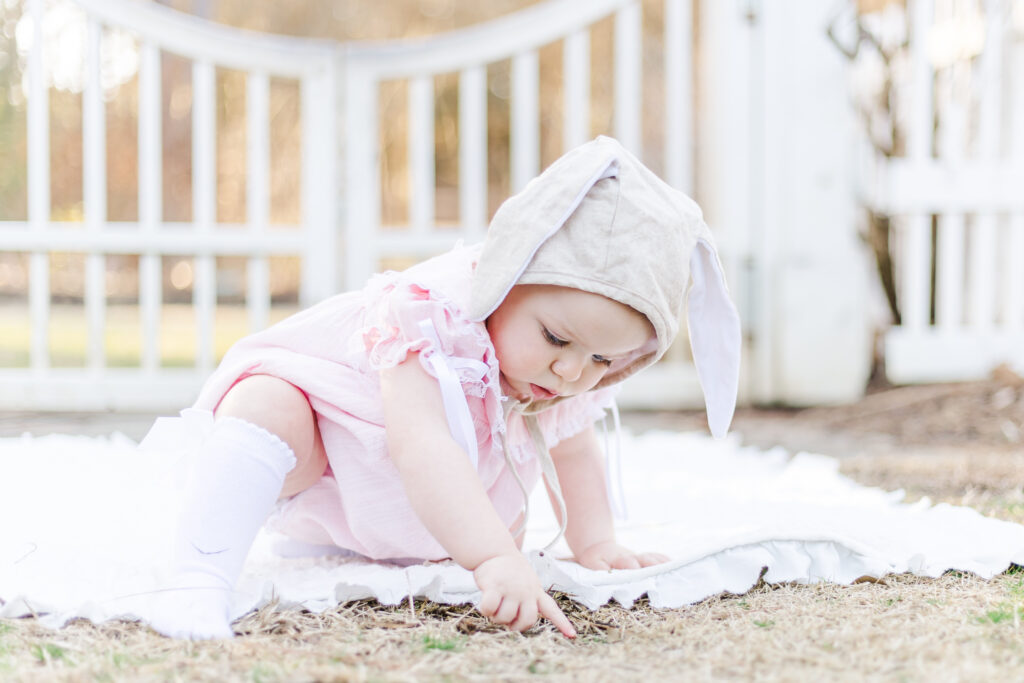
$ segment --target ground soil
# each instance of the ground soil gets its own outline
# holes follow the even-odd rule
[[[891,489],[902,488],[912,494],[946,498],[987,492],[1020,491],[1024,485],[1024,379],[1005,368],[999,368],[983,381],[907,386],[880,385],[871,387],[864,399],[852,404],[801,409],[783,408],[738,408],[732,428],[746,444],[767,448],[781,446],[791,453],[807,451],[840,457],[841,470],[863,483]],[[680,429],[707,429],[702,412],[630,414],[627,423],[635,429],[667,428]]]
[[[32,619],[0,621],[0,680],[208,680],[212,681],[517,680],[528,678],[563,681],[675,680],[836,681],[1024,681],[1024,575],[1015,569],[989,580],[954,571],[934,580],[905,575],[852,585],[760,585],[741,596],[724,594],[678,610],[655,610],[642,600],[629,610],[613,604],[591,613],[560,596],[559,601],[582,634],[576,642],[566,642],[545,622],[523,636],[490,625],[469,607],[446,607],[423,602],[391,608],[362,600],[319,615],[266,608],[234,624],[238,639],[214,643],[171,642],[136,624],[78,622],[59,632],[45,630]],[[746,444],[838,455],[842,471],[862,483],[906,491],[910,500],[928,495],[932,500],[971,506],[988,515],[1024,524],[1024,380],[1012,373],[999,370],[986,381],[907,387],[875,386],[862,401],[849,405],[806,409],[740,408],[733,429]],[[57,432],[105,434],[117,429],[134,438],[143,436],[154,415],[9,413],[0,417],[0,436]],[[634,431],[706,429],[702,412],[628,413],[623,422]]]

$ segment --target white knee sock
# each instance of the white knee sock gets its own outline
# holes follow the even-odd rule
[[[227,417],[219,419],[197,454],[189,474],[172,553],[172,578],[169,586],[159,593],[150,623],[155,630],[172,637],[198,639],[229,637],[233,635],[229,620],[230,594],[239,576],[253,540],[278,498],[287,473],[295,467],[296,458],[288,445],[264,429],[240,419]]]

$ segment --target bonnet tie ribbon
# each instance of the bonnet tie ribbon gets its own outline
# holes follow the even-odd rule
[[[605,449],[605,480],[608,498],[615,520],[622,521],[628,518],[628,514],[622,477],[621,456],[621,422],[617,403],[613,400],[610,407],[611,411],[615,436],[615,449],[611,448],[609,441],[609,432],[606,417],[601,418]]]
[[[532,440],[543,475],[557,503],[558,509],[559,529],[555,537],[542,548],[549,551],[563,536],[567,527],[567,511],[561,487],[554,464],[535,415],[525,412],[526,405],[509,398],[504,408],[505,423],[508,424],[508,418],[514,410],[521,413]],[[524,531],[529,518],[529,492],[524,484],[512,459],[508,443],[508,429],[502,439],[503,453],[507,464],[522,492],[524,501],[521,521],[511,533],[514,539]]]

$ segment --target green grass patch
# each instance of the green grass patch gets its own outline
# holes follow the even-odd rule
[[[113,666],[120,670],[128,669],[129,670],[145,665],[162,662],[166,658],[162,657],[154,658],[143,656],[134,655],[124,652],[115,652],[110,652],[110,661]]]
[[[755,619],[752,623],[759,628],[768,629],[772,628],[775,624],[774,620],[767,619],[763,620]]]
[[[432,650],[451,651],[456,652],[461,650],[464,644],[463,639],[455,638],[439,638],[429,635],[423,636],[423,645],[425,650]]]
[[[543,663],[541,659],[536,659],[531,661],[527,668],[528,672],[533,675],[546,675],[551,672],[551,668]]]
[[[40,644],[33,644],[30,649],[32,656],[36,658],[39,662],[44,663],[48,661],[54,661],[63,659],[66,654],[64,649],[52,643],[42,643]]]
[[[1007,587],[1007,591],[1014,602],[1019,606],[1024,605],[1024,577],[1020,578],[1017,578],[1016,581],[1010,582]]]
[[[274,681],[281,680],[282,678],[279,672],[276,668],[264,664],[260,664],[252,668],[250,674],[251,680],[255,683],[267,683]]]
[[[994,609],[989,610],[982,616],[975,617],[976,622],[984,624],[998,624],[1007,622],[1013,625],[1019,625],[1021,618],[1021,614],[1024,610],[1024,578],[1018,574],[1016,579],[1003,582],[1009,599],[996,604]]]
[[[1013,621],[1013,611],[1003,607],[1000,607],[996,609],[987,611],[984,616],[980,616],[975,619],[980,623],[987,623],[998,624],[1007,621]]]

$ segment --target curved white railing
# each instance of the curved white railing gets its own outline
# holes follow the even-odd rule
[[[456,238],[481,239],[487,224],[487,65],[509,59],[511,68],[510,190],[515,193],[540,171],[540,138],[539,49],[563,40],[563,147],[568,150],[591,138],[591,24],[614,15],[613,73],[599,75],[614,83],[613,129],[603,132],[615,135],[623,144],[643,157],[642,121],[643,41],[640,0],[551,0],[483,24],[417,40],[348,44],[345,49],[345,146],[346,240],[367,246],[347,256],[344,269],[346,285],[355,287],[370,274],[379,256],[395,251],[420,256],[441,250]],[[670,184],[692,191],[693,165],[692,7],[690,0],[666,0],[664,16],[664,130],[660,131],[665,161],[664,175]],[[410,230],[380,235],[381,190],[378,142],[379,134],[378,90],[382,81],[409,80],[409,164]],[[434,77],[455,72],[459,78],[459,234],[432,231],[435,210]]]
[[[302,260],[301,304],[309,304],[343,288],[359,287],[384,257],[421,257],[443,250],[458,238],[481,239],[487,226],[488,65],[510,61],[510,189],[517,190],[540,171],[540,48],[562,40],[564,148],[576,146],[598,132],[611,133],[643,157],[642,113],[643,37],[640,0],[549,0],[490,22],[418,40],[339,43],[262,34],[214,24],[153,3],[124,0],[72,0],[86,13],[88,30],[83,96],[83,227],[53,221],[50,209],[49,103],[42,43],[47,0],[24,0],[36,31],[28,67],[28,221],[3,223],[0,249],[30,254],[29,306],[33,334],[28,370],[2,369],[0,404],[74,408],[161,407],[185,403],[215,363],[213,337],[216,308],[216,256],[239,255],[247,258],[247,309],[250,329],[261,329],[269,320],[269,255],[297,255]],[[130,32],[139,43],[138,221],[112,224],[107,219],[105,112],[101,83],[101,49],[107,27]],[[692,0],[664,0],[664,129],[647,136],[663,146],[664,174],[671,184],[689,190],[692,184]],[[161,61],[167,52],[192,61],[192,222],[172,226],[163,219]],[[301,95],[301,216],[299,229],[282,230],[270,224],[270,77],[297,80]],[[246,219],[242,229],[218,225],[216,188],[217,68],[241,71],[246,74]],[[85,369],[50,368],[50,253],[86,253],[85,305],[89,337]],[[380,85],[395,81],[408,81],[409,222],[398,230],[381,229]],[[140,254],[139,303],[143,353],[139,368],[109,368],[104,346],[106,254]],[[195,367],[184,370],[161,367],[162,257],[171,254],[194,257]],[[459,218],[457,229],[436,229],[435,76],[458,74]],[[591,75],[591,25],[614,15],[613,69]],[[590,83],[596,78],[613,82],[613,130],[592,130]]]
[[[395,79],[460,71],[465,68],[493,63],[553,43],[627,7],[638,7],[636,0],[590,0],[586,3],[575,0],[549,0],[481,24],[420,39],[392,41],[352,42],[346,45],[346,58],[373,73],[379,79]]]
[[[155,3],[126,0],[74,0],[93,19],[102,24],[119,27],[136,35],[141,42],[195,61],[209,62],[222,67],[244,71],[259,71],[278,76],[297,77],[323,70],[339,51],[341,46],[332,41],[280,36],[240,29],[210,22]]]

